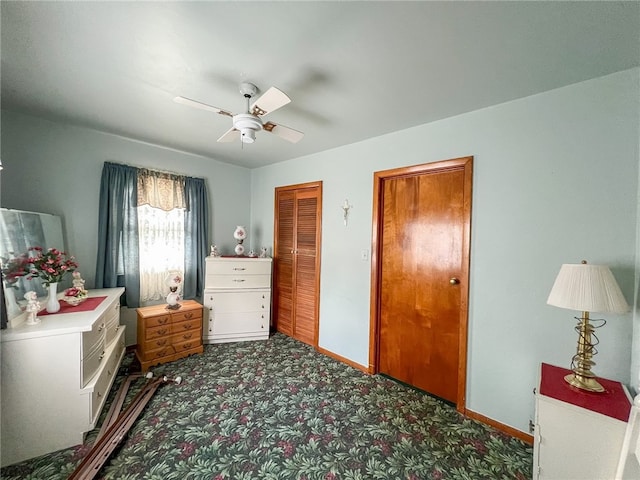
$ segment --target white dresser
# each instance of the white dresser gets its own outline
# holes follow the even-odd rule
[[[125,327],[120,324],[119,299],[124,292],[123,288],[93,290],[89,292],[90,297],[106,297],[92,310],[41,316],[41,323],[33,326],[23,324],[0,332],[1,366],[0,414],[1,418],[1,462],[3,466],[83,443],[85,432],[94,428],[114,380],[125,351]]]
[[[203,336],[203,343],[217,343],[256,340],[265,340],[269,338],[271,301],[271,280],[272,258],[226,257],[207,257],[206,262],[206,273],[204,297],[205,314]]]
[[[598,378],[599,382],[605,387],[605,392],[601,393],[586,392],[572,387],[564,381],[564,376],[570,373],[570,370],[542,363],[540,381],[535,393],[536,412],[535,417],[533,471],[533,480],[561,480],[610,479],[614,478],[631,408],[631,399],[625,387],[619,382]]]

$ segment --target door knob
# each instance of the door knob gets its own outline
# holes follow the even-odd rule
[[[451,279],[450,277],[449,283],[452,285],[456,285],[460,283],[460,280],[458,278],[454,277],[452,277]]]

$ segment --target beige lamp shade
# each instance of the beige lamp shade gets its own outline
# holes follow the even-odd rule
[[[604,265],[578,264],[563,264],[548,297],[547,304],[563,308],[580,311],[606,313],[625,313],[630,309],[613,275],[608,267]]]

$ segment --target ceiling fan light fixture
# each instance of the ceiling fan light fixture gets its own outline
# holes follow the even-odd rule
[[[255,139],[255,130],[253,130],[249,128],[244,128],[240,130],[242,143],[254,143]]]
[[[238,114],[233,117],[233,125],[236,130],[240,131],[241,135],[241,141],[244,143],[253,143],[255,140],[255,132],[263,129],[263,125],[258,117],[250,114]]]

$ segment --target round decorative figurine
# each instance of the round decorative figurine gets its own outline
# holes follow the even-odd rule
[[[237,256],[243,256],[245,249],[242,244],[247,235],[245,227],[241,226],[237,226],[235,231],[233,235],[237,242],[237,244],[234,250]]]
[[[165,283],[169,288],[170,292],[166,298],[167,305],[166,309],[179,309],[182,305],[179,303],[180,297],[178,290],[182,282],[182,277],[180,273],[173,272],[166,278]]]
[[[221,256],[217,246],[215,245],[211,245],[211,250],[210,255],[213,257],[219,257]]]

